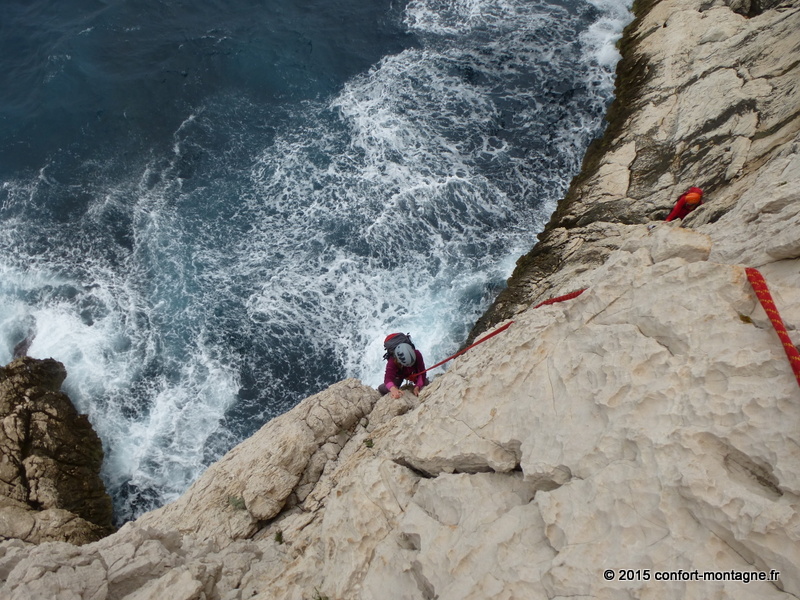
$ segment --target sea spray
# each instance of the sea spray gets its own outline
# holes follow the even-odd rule
[[[0,359],[7,361],[19,340],[32,332],[29,354],[62,360],[70,373],[64,386],[95,426],[106,446],[104,473],[121,522],[179,496],[206,466],[271,418],[335,381],[350,376],[376,386],[382,379],[382,339],[390,331],[410,332],[431,363],[453,352],[510,273],[516,257],[530,247],[578,168],[587,143],[601,132],[616,58],[613,43],[628,15],[624,4],[509,0],[413,1],[403,7],[326,2],[307,19],[276,0],[255,20],[244,4],[223,17],[212,13],[184,14],[176,6],[159,27],[120,25],[113,7],[92,17],[63,39],[70,52],[51,49],[45,86],[71,96],[71,106],[90,88],[108,105],[66,112],[52,147],[44,137],[7,164],[35,164],[3,171],[0,192]],[[135,82],[122,97],[106,79],[94,86],[92,77],[111,76],[108,48],[113,32],[148,44],[128,56],[114,53],[117,80]],[[16,109],[28,111],[29,131],[55,126],[49,106],[21,105],[15,91]],[[169,22],[185,28],[184,42],[179,41]],[[353,27],[383,34],[354,36]]]

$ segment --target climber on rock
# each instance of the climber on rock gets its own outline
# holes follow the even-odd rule
[[[385,352],[384,357],[387,362],[385,370],[384,383],[377,388],[382,395],[389,393],[396,399],[402,395],[401,386],[404,380],[409,380],[413,385],[413,393],[418,396],[422,388],[429,383],[424,373],[426,369],[421,352],[415,348],[408,334],[394,333],[386,337],[384,343]]]
[[[675,219],[683,219],[699,206],[703,204],[702,200],[703,196],[703,190],[697,187],[690,187],[685,193],[680,196],[677,202],[665,221],[669,222]]]

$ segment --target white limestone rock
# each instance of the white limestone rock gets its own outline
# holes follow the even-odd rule
[[[451,393],[431,398],[394,433],[391,452],[397,460],[437,473],[472,470],[473,463],[463,459],[461,433],[437,424],[456,420],[488,446],[518,447],[523,478],[537,491],[532,503],[545,523],[541,531],[557,555],[542,564],[538,579],[546,583],[546,596],[605,596],[643,586],[602,580],[603,569],[697,569],[780,570],[784,589],[796,594],[800,587],[797,565],[800,558],[798,435],[792,424],[800,415],[797,384],[775,334],[739,318],[760,311],[741,267],[673,259],[653,264],[645,248],[632,254],[620,252],[596,273],[595,285],[577,299],[525,313],[503,334],[466,354],[440,381]],[[732,597],[779,597],[772,585],[725,585]],[[668,597],[705,597],[713,587],[674,586]]]
[[[655,3],[630,32],[632,47],[624,65],[634,70],[645,64],[640,74],[621,72],[623,79],[633,76],[647,79],[636,97],[626,97],[625,121],[615,128],[619,135],[607,142],[607,150],[575,194],[580,199],[559,216],[562,222],[581,226],[598,219],[598,205],[622,205],[629,220],[663,218],[681,193],[692,184],[711,190],[696,217],[723,214],[752,183],[739,181],[755,173],[795,138],[800,128],[800,97],[796,59],[800,41],[800,18],[795,1],[747,20],[724,5],[707,6],[692,0],[667,0]]]
[[[543,597],[545,589],[540,580],[538,564],[551,561],[555,553],[544,535],[544,524],[537,508],[531,501],[535,487],[526,481],[521,473],[510,476],[487,473],[473,474],[443,475],[434,479],[423,479],[407,505],[394,534],[384,539],[378,547],[362,586],[362,597],[383,597],[386,589],[396,590],[392,597],[462,599]]]
[[[81,547],[59,542],[20,547],[20,542],[5,542],[0,545],[0,574],[4,574],[6,595],[1,597],[13,600],[35,600],[56,598],[90,600],[123,599],[127,600],[172,598],[189,600],[218,598],[241,599],[238,591],[244,576],[263,555],[256,545],[250,542],[234,542],[221,551],[213,544],[174,532],[165,532],[128,524],[115,534],[98,542]]]
[[[699,229],[712,236],[714,243],[711,259],[720,262],[744,264],[755,267],[782,260],[800,257],[800,151],[800,136],[796,141],[763,167],[732,210],[721,218],[720,228],[713,225],[704,225]],[[760,231],[758,236],[752,235],[755,230]],[[718,235],[717,230],[724,231],[724,235]]]
[[[291,411],[272,420],[249,439],[240,444],[207,470],[179,500],[141,517],[141,524],[196,534],[201,538],[213,539],[221,545],[253,535],[259,527],[259,522],[273,518],[280,512],[298,485],[314,484],[324,468],[315,457],[325,461],[324,452],[316,454],[343,433],[346,439],[370,411],[380,394],[355,380],[345,380],[314,396],[307,398]],[[302,489],[303,496],[309,489]]]
[[[800,592],[800,501],[797,385],[781,347],[745,278],[744,268],[694,259],[706,236],[680,233],[671,245],[672,227],[657,235],[632,226],[630,236],[595,274],[587,291],[576,299],[524,312],[507,331],[463,355],[422,396],[423,404],[368,431],[357,429],[303,502],[279,515],[251,541],[215,541],[202,530],[198,536],[174,530],[171,519],[152,515],[108,538],[81,548],[46,544],[34,550],[0,544],[8,557],[4,590],[13,598],[29,598],[67,588],[82,598],[218,598],[228,600],[282,598],[548,598],[562,596],[692,598],[776,598]],[[602,574],[606,569],[665,571],[780,571],[777,583],[607,581]],[[771,264],[764,271],[780,305],[798,305],[798,259]],[[264,437],[261,453],[272,456],[271,445],[287,441]],[[336,454],[327,441],[314,452]],[[652,259],[664,247],[672,247],[658,263]]]
[[[0,542],[0,597],[13,599],[56,598],[87,600],[165,598],[228,600],[547,598],[764,599],[800,596],[800,390],[780,342],[745,276],[745,267],[757,266],[764,275],[794,343],[800,344],[800,186],[796,49],[800,43],[800,8],[795,1],[748,20],[718,3],[662,0],[640,21],[634,34],[653,74],[643,97],[598,167],[579,187],[582,204],[569,209],[574,225],[604,202],[636,203],[644,216],[666,210],[687,178],[708,177],[715,187],[706,204],[681,223],[585,223],[548,232],[563,259],[554,272],[527,281],[531,297],[588,289],[574,300],[533,309],[520,300],[511,328],[460,357],[417,398],[390,399],[350,379],[308,399],[223,457],[179,501],[145,516],[106,539],[78,548],[64,544],[27,545],[15,540]],[[680,571],[781,573],[775,581],[656,581],[655,576]],[[623,568],[640,576],[621,581]]]

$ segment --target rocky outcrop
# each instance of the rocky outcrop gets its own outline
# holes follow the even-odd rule
[[[799,47],[797,2],[785,2],[748,20],[722,2],[672,1],[636,3],[637,19],[630,25],[620,46],[624,55],[617,68],[617,90],[604,137],[588,150],[582,170],[539,238],[539,243],[519,261],[508,285],[470,333],[470,341],[495,324],[548,297],[584,286],[587,274],[604,263],[611,251],[620,247],[627,224],[639,224],[664,218],[680,194],[693,184],[706,190],[706,204],[686,219],[686,227],[716,222],[735,206],[746,203],[742,196],[756,197],[774,193],[784,178],[761,177],[756,186],[756,177],[766,165],[788,151],[800,130],[800,88],[797,84]]]
[[[81,544],[97,540],[111,532],[111,501],[99,476],[103,455],[101,443],[85,415],[79,415],[69,399],[59,388],[67,374],[62,364],[52,359],[43,360],[21,357],[0,370],[0,539],[13,538],[35,543],[57,540]]]
[[[290,508],[306,500],[326,470],[337,463],[340,454],[364,417],[368,416],[379,396],[377,392],[352,379],[338,383],[321,393],[307,398],[291,411],[274,419],[208,469],[179,500],[143,516],[138,523],[145,525],[151,524],[177,531],[196,534],[203,539],[213,539],[222,547],[234,540],[249,538],[261,527],[285,508]]]
[[[419,397],[384,398],[353,380],[338,383],[268,425],[217,463],[177,502],[145,516],[104,540],[88,545],[0,543],[0,593],[12,599],[67,596],[89,600],[164,598],[192,600],[342,599],[693,598],[769,599],[800,596],[800,391],[782,344],[747,280],[745,267],[758,267],[768,283],[794,345],[800,343],[800,60],[800,3],[776,5],[664,0],[641,7],[625,41],[620,96],[606,138],[597,146],[536,248],[520,264],[515,283],[485,325],[513,314],[511,327],[463,355]],[[706,187],[708,203],[681,223],[659,222],[681,189],[693,183]],[[578,298],[533,309],[534,302],[586,287]]]
[[[289,412],[276,418],[210,468],[178,501],[148,514],[101,541],[78,548],[64,543],[43,544],[37,547],[15,540],[0,544],[0,591],[11,599],[52,598],[65,591],[78,598],[97,600],[109,598],[191,600],[252,598],[265,587],[264,579],[275,579],[298,555],[319,556],[319,530],[326,518],[337,518],[324,508],[330,497],[341,494],[338,483],[347,476],[360,476],[354,466],[373,453],[373,432],[420,404],[410,393],[399,399],[379,398],[377,392],[355,380],[345,380],[306,400]],[[312,598],[320,575],[315,568],[298,575],[305,598]],[[277,587],[268,592],[268,598],[281,597]],[[401,473],[408,470],[395,465],[394,469]]]

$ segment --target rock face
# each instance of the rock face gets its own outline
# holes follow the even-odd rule
[[[85,415],[79,415],[67,396],[58,390],[67,374],[62,364],[52,359],[43,360],[21,357],[0,370],[0,503],[0,539],[14,538],[36,543],[52,540],[58,540],[81,544],[97,540],[111,532],[111,501],[99,476],[103,453],[101,443]]]
[[[223,546],[232,540],[249,538],[266,522],[280,513],[283,508],[295,506],[306,499],[328,467],[335,463],[362,418],[369,414],[379,396],[378,392],[365,387],[355,380],[346,380],[317,395],[307,398],[291,411],[274,419],[253,436],[235,448],[205,472],[195,484],[177,501],[143,516],[138,523],[146,525],[151,523],[177,531],[195,533],[206,539],[213,539]]]
[[[325,517],[328,498],[342,493],[335,489],[343,472],[352,475],[360,457],[372,456],[370,434],[393,418],[420,404],[410,393],[396,401],[389,396],[379,399],[378,393],[354,380],[345,380],[302,402],[289,413],[276,418],[210,468],[178,501],[146,515],[101,541],[78,548],[66,543],[50,543],[33,546],[16,540],[0,543],[0,597],[21,600],[58,598],[61,592],[65,598],[146,600],[152,599],[195,600],[252,598],[263,588],[263,580],[277,577],[296,555],[308,550],[310,556],[319,553],[318,534]],[[320,575],[314,570],[296,576],[303,581],[302,597],[311,598]],[[400,475],[408,470],[394,466]],[[380,472],[392,468],[377,466]]]
[[[237,600],[373,599],[704,598],[766,599],[800,595],[800,390],[781,342],[746,278],[746,266],[763,273],[794,344],[800,342],[800,5],[664,0],[641,7],[623,42],[619,97],[606,138],[588,155],[584,169],[533,251],[521,261],[510,289],[483,323],[484,328],[513,315],[511,327],[460,357],[417,398],[409,394],[396,401],[348,379],[318,394],[269,424],[207,471],[178,502],[146,515],[103,540],[89,545],[0,543],[0,595],[13,599],[35,598]],[[705,186],[707,203],[683,222],[656,221],[688,185]],[[536,308],[538,301],[582,288],[587,290],[575,299]]]
[[[587,152],[582,173],[576,178],[531,252],[520,259],[508,286],[474,328],[469,339],[545,298],[585,286],[586,276],[623,243],[627,225],[665,218],[680,194],[693,185],[706,190],[706,203],[686,219],[685,225],[694,227],[716,222],[736,205],[751,216],[762,214],[763,204],[746,208],[751,198],[785,197],[787,178],[781,175],[781,156],[790,156],[800,130],[800,91],[797,58],[800,48],[796,2],[785,2],[748,20],[721,2],[673,0],[638,4],[639,17],[629,27],[621,44],[623,56],[617,68],[617,90],[605,136]],[[745,234],[741,241],[745,245],[752,236]],[[733,238],[723,226],[720,234]],[[773,174],[763,175],[771,163]]]

